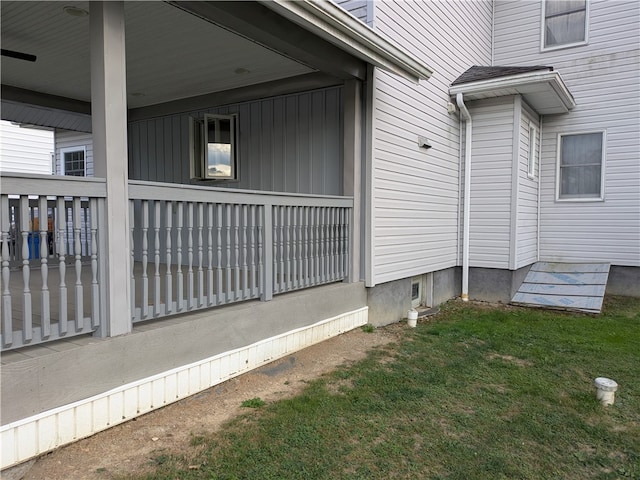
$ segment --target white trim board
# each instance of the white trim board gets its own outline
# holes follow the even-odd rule
[[[0,469],[7,468],[66,444],[71,443],[169,404],[185,398],[302,349],[366,324],[368,320],[368,306],[358,309],[233,350],[133,382],[92,397],[44,412],[0,427]]]

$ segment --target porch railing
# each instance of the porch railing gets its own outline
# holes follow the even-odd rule
[[[0,344],[2,351],[71,336],[94,332],[101,327],[99,269],[102,228],[101,219],[106,193],[105,180],[41,176],[33,175],[28,178],[3,173],[0,200],[1,301]]]
[[[241,191],[130,181],[131,299],[132,320],[136,322],[256,298],[267,300],[276,294],[343,280],[348,277],[352,198]]]
[[[191,186],[132,181],[129,185],[131,309],[131,322],[144,321],[250,299],[268,300],[277,294],[343,280],[349,277],[352,198],[216,189]],[[87,333],[102,334],[108,329],[104,311],[106,290],[100,280],[104,273],[106,186],[103,179],[2,174],[0,200],[0,251],[1,257],[0,346],[3,351]]]

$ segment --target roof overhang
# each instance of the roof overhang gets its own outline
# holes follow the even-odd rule
[[[415,83],[429,78],[434,73],[432,69],[380,35],[359,20],[331,1],[322,1],[302,0],[293,2],[286,0],[259,0],[263,5],[353,55],[382,69],[401,76]]]
[[[471,82],[451,86],[449,90],[450,95],[454,97],[459,93],[463,93],[465,101],[471,101],[510,95],[521,95],[530,106],[540,115],[566,113],[575,107],[576,102],[558,71],[534,71],[521,74]]]

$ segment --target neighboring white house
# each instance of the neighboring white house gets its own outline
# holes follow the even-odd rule
[[[0,119],[0,172],[16,172],[42,174],[50,175],[53,171],[54,137],[53,129],[37,128],[16,124]]]
[[[274,0],[240,2],[2,2],[2,48],[37,56],[36,62],[2,58],[2,119],[56,129],[56,176],[45,180],[5,174],[0,178],[0,238],[13,263],[3,262],[3,279],[11,278],[2,298],[2,467],[8,466],[196,392],[310,344],[367,322],[379,325],[400,320],[413,304],[435,305],[455,297],[507,302],[534,261],[611,263],[609,293],[640,295],[640,6],[637,1],[363,1],[319,2]],[[7,207],[26,221],[34,210],[46,209],[55,226],[55,256],[29,259],[26,239],[49,234],[20,228],[16,237],[8,236]],[[92,341],[67,343],[67,338],[84,335]],[[10,205],[9,196],[22,195],[21,203]]]

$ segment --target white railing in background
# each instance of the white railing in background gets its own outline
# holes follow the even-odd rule
[[[32,175],[28,177],[3,173],[0,198],[1,286],[1,298],[0,347],[5,350],[98,331],[102,323],[100,304],[101,292],[99,278],[102,227],[101,218],[105,205],[106,190],[104,180],[94,179]]]
[[[130,202],[131,280],[131,309],[134,322],[256,298],[268,300],[275,294],[343,280],[348,277],[350,237],[350,218],[353,202],[351,198],[215,189],[193,186],[131,181],[129,189]]]

